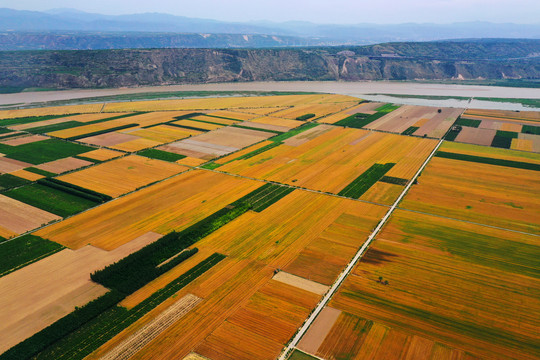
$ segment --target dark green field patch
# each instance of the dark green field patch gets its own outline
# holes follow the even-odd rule
[[[445,140],[450,141],[454,141],[462,130],[461,126],[453,126],[447,133],[444,138]]]
[[[296,349],[295,349],[288,359],[291,360],[318,360],[318,359],[314,357]]]
[[[223,164],[219,164],[212,161],[212,162],[207,163],[200,166],[203,169],[213,170],[220,167]]]
[[[93,201],[70,194],[63,191],[39,184],[35,183],[7,191],[2,194],[7,196],[36,207],[63,217],[69,216],[80,212],[99,204]]]
[[[540,126],[524,125],[523,126],[521,132],[522,133],[538,135],[540,135]]]
[[[95,149],[92,147],[73,143],[56,139],[49,139],[16,146],[8,146],[6,145],[0,146],[0,152],[5,154],[9,158],[36,165],[80,154]]]
[[[459,117],[454,124],[455,125],[470,127],[478,128],[480,125],[482,121],[481,120],[467,119]]]
[[[84,125],[88,125],[85,123],[83,123],[75,121],[66,121],[66,122],[55,124],[43,126],[27,129],[25,131],[36,134],[43,134],[51,132],[78,127]]]
[[[307,114],[305,114],[297,117],[296,120],[305,121],[315,117],[316,115],[317,114],[309,113]]]
[[[290,187],[274,184],[268,183],[241,198],[231,205],[246,203],[250,205],[251,210],[256,212],[260,212],[267,208],[295,190],[295,189]]]
[[[59,244],[49,241],[33,235],[25,235],[15,239],[1,243],[0,244],[0,267],[0,276],[3,276],[22,267],[34,262],[44,257],[52,254],[65,248]]]
[[[407,184],[409,180],[401,178],[386,176],[382,176],[379,181],[382,182],[399,185],[403,186],[407,185]]]
[[[355,198],[360,198],[365,192],[385,175],[396,163],[387,163],[385,164],[374,164],[368,169],[354,180],[342,190],[337,195],[348,197]]]
[[[29,168],[25,168],[24,170],[37,174],[48,177],[56,176],[57,174],[40,169],[33,167],[27,167]]]
[[[445,158],[465,161],[481,163],[493,165],[503,166],[531,170],[540,171],[540,164],[538,164],[508,160],[493,158],[454,153],[441,151],[437,151],[435,156]]]
[[[517,138],[518,138],[518,134],[517,132],[507,131],[497,130],[496,135],[496,136],[500,137]]]
[[[12,130],[5,128],[0,128],[0,134],[6,134],[14,132],[14,130]]]
[[[411,135],[419,129],[419,127],[411,126],[401,133],[403,135]]]
[[[492,141],[491,146],[494,147],[501,148],[510,149],[512,141],[512,137],[506,136],[495,136]]]
[[[175,162],[182,159],[186,157],[185,155],[178,154],[160,150],[156,149],[147,149],[136,153],[139,155],[141,155],[149,158],[167,161],[171,162]]]
[[[172,123],[168,123],[168,125],[173,126],[175,127],[189,130],[193,130],[203,132],[208,132],[211,130],[207,129],[199,128],[193,126],[181,125]]]
[[[70,114],[68,115],[48,115],[44,116],[26,117],[7,119],[0,120],[0,126],[6,126],[36,122],[47,120],[57,119],[75,115],[77,114]]]
[[[281,142],[287,139],[297,135],[305,131],[309,130],[318,126],[320,124],[314,123],[307,123],[300,126],[285,133],[276,136],[272,138],[268,139],[269,140],[276,142]]]
[[[0,175],[0,191],[22,186],[31,182],[31,181],[9,174],[2,174],[4,175]]]

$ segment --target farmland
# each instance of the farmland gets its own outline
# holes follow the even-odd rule
[[[305,94],[139,101],[0,111],[0,247],[8,255],[0,263],[0,320],[0,360],[39,359],[167,359],[212,360],[291,359],[534,359],[539,357],[536,335],[540,317],[538,260],[540,159],[535,143],[539,118],[537,113],[497,112],[375,103],[344,95]],[[282,352],[290,344],[291,355]]]

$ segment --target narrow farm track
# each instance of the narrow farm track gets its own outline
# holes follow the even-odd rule
[[[353,269],[356,264],[361,258],[371,244],[375,237],[380,231],[395,210],[402,199],[407,193],[418,177],[442,144],[444,140],[441,139],[405,188],[368,238],[349,263],[345,269],[336,280],[321,301],[308,318],[282,353],[278,359],[281,360],[285,360],[291,352],[297,345],[300,340],[312,324],[319,314],[328,303],[337,290]]]

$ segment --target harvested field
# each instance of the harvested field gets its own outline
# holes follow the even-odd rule
[[[166,143],[175,141],[181,139],[200,134],[202,132],[195,130],[191,129],[181,128],[169,125],[158,125],[150,128],[140,129],[133,131],[128,131],[129,135],[131,135],[150,140],[161,143]],[[187,120],[181,120],[174,123],[178,124],[183,121],[189,121]]]
[[[326,358],[345,356],[371,360],[370,351],[391,351],[380,343],[396,330],[404,340],[395,343],[393,351],[404,352],[409,341],[421,341],[413,354],[430,354],[431,349],[446,345],[448,353],[454,347],[455,355],[467,353],[480,358],[515,359],[533,359],[538,355],[537,336],[540,302],[536,294],[539,290],[538,237],[433,216],[397,210],[383,230],[330,303],[332,307],[344,311],[340,319],[319,349],[318,354]],[[361,339],[376,329],[378,335],[368,342]],[[381,278],[389,284],[381,283]],[[363,328],[367,331],[354,330]],[[453,358],[449,355],[442,358]]]
[[[306,291],[314,293],[320,295],[324,295],[328,291],[329,287],[303,278],[295,275],[289,274],[283,271],[280,271],[272,278],[273,280],[299,288]]]
[[[540,213],[540,195],[536,190],[540,184],[540,180],[537,171],[514,168],[435,157],[428,165],[418,180],[418,184],[413,186],[401,204],[402,208],[414,210],[511,229],[537,234],[540,234],[540,225],[535,214]]]
[[[122,152],[106,149],[101,148],[103,149],[99,149],[84,153],[84,157],[100,161],[104,161],[116,158],[124,155],[124,153]]]
[[[40,135],[26,135],[18,137],[8,139],[6,140],[0,141],[0,143],[11,146],[17,146],[36,142],[44,140],[49,139],[48,137]]]
[[[38,180],[45,177],[45,176],[28,171],[24,170],[18,170],[14,172],[11,172],[10,174],[27,180],[34,181]]]
[[[0,226],[12,234],[21,234],[39,227],[50,222],[61,219],[61,217],[26,204],[11,198],[1,195],[0,196]]]
[[[162,142],[155,141],[147,139],[141,138],[136,139],[132,140],[111,146],[111,148],[118,150],[129,152],[134,152],[149,148],[152,148],[162,144]]]
[[[75,114],[88,113],[97,113],[101,111],[103,104],[86,104],[84,105],[75,105],[52,107],[37,108],[16,110],[6,110],[0,111],[0,119],[5,119],[25,117],[39,116],[54,115]]]
[[[24,130],[31,129],[37,127],[52,125],[59,124],[70,121],[74,121],[72,119],[65,117],[64,117],[57,119],[53,119],[40,121],[21,124],[18,125],[8,126],[9,129],[16,130]]]
[[[83,170],[59,177],[58,179],[70,183],[101,193],[115,197],[119,196],[151,183],[171,176],[188,169],[186,167],[159,160],[134,155],[118,159],[91,167]]]
[[[111,133],[107,133],[80,139],[79,141],[85,143],[100,146],[105,146],[107,147],[116,145],[127,142],[132,140],[136,140],[139,138],[133,135],[121,133],[113,132],[109,132]]]
[[[182,140],[178,142],[159,147],[158,149],[197,158],[206,160],[225,155],[273,136],[273,134],[268,132],[231,127],[225,127],[188,139]]]
[[[291,120],[282,118],[272,117],[263,117],[259,118],[256,118],[251,120],[251,122],[266,124],[284,127],[291,129],[302,125],[306,122],[297,120]]]
[[[76,251],[66,249],[0,278],[0,292],[10,295],[0,297],[0,307],[5,310],[0,313],[0,336],[3,340],[0,344],[0,353],[71,312],[77,306],[83,305],[107,292],[105,288],[95,283],[90,280],[90,273],[118,260],[154,241],[162,235],[151,233],[147,233],[121,247],[109,252],[90,246],[86,246]]]
[[[6,157],[0,157],[0,174],[5,173],[9,173],[17,171],[32,166],[32,164],[16,160],[11,159]]]
[[[298,348],[310,354],[316,354],[323,341],[324,341],[330,331],[340,315],[342,311],[329,307],[325,307],[317,317],[313,323],[299,343]]]
[[[404,189],[404,186],[403,186],[383,182],[379,181],[374,185],[359,198],[362,200],[390,206],[399,196]]]
[[[57,160],[37,165],[34,167],[52,173],[59,174],[77,169],[83,167],[88,166],[94,163],[84,160],[71,157],[66,158]]]
[[[135,333],[111,351],[101,358],[104,360],[126,360],[130,358],[177,321],[199,304],[203,300],[193,295],[189,294],[179,299],[172,305]]]
[[[518,134],[518,139],[522,140],[526,140],[530,142],[531,146],[531,151],[536,153],[540,153],[540,137],[539,135],[527,134]],[[520,149],[515,149],[518,150],[522,150]]]
[[[106,204],[39,231],[40,236],[62,244],[73,249],[77,249],[89,243],[100,248],[111,250],[149,231],[165,234],[173,230],[180,230],[198,221],[253,190],[263,184],[255,182],[210,172],[197,170],[188,172],[128,195],[118,200]],[[204,201],[205,207],[199,206]]]
[[[461,131],[458,135],[455,141],[460,142],[479,145],[491,146],[493,139],[495,136],[496,130],[480,128],[463,127]]]
[[[436,144],[434,140],[422,139],[354,129],[345,129],[338,126],[330,130],[322,132],[315,138],[305,142],[311,136],[307,131],[290,138],[285,142],[301,144],[296,146],[291,146],[283,144],[249,158],[233,161],[220,167],[221,171],[257,178],[274,181],[321,191],[337,193],[376,163],[397,163],[386,175],[406,179],[410,179]],[[317,135],[320,126],[310,130]]]

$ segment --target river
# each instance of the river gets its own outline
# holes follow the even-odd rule
[[[152,92],[183,91],[304,91],[343,94],[375,101],[390,102],[401,104],[453,107],[511,110],[540,110],[524,106],[517,103],[506,103],[476,100],[475,97],[512,98],[519,98],[540,99],[540,88],[519,88],[490,86],[460,85],[407,82],[366,81],[360,82],[319,82],[295,81],[293,82],[256,82],[177,85],[130,88],[102,89],[78,89],[55,91],[25,92],[12,94],[0,94],[0,105],[19,104],[64,100],[73,100],[91,97]],[[398,98],[381,95],[366,95],[369,94],[390,94],[440,96],[456,96],[473,98],[473,101],[452,99],[444,100],[432,100],[412,98]]]

